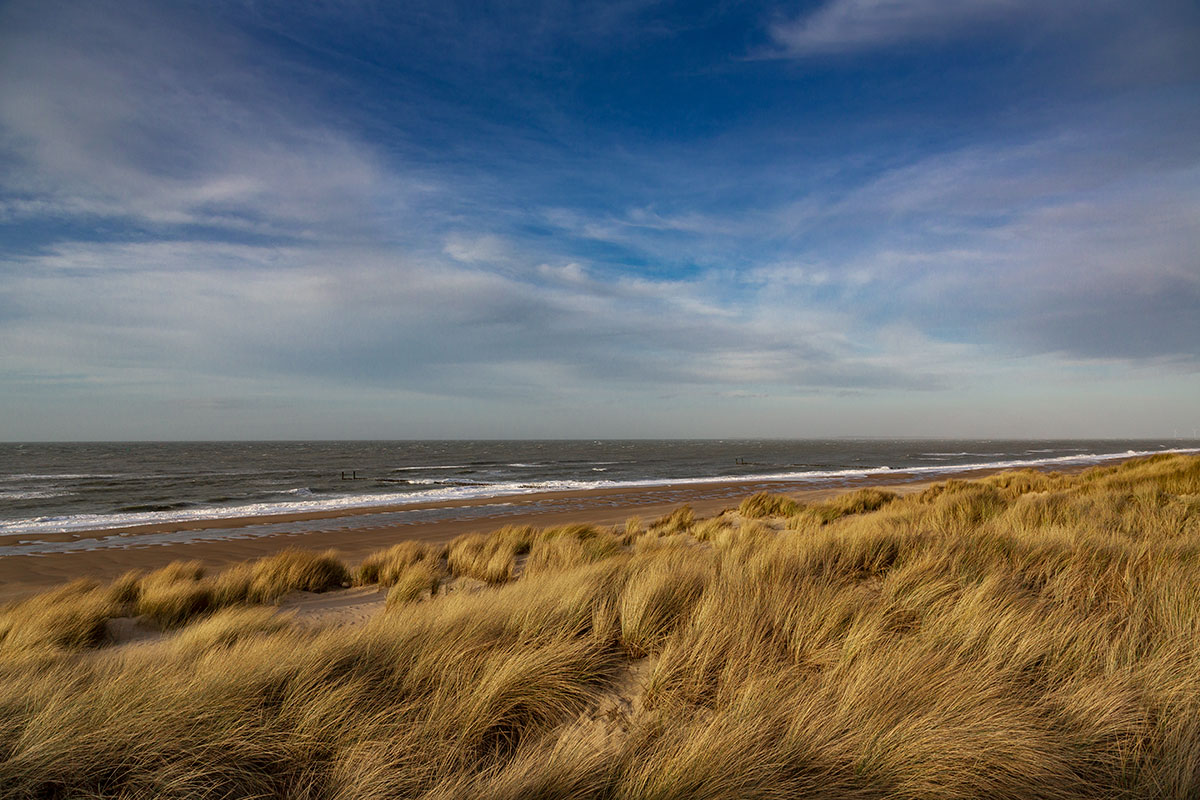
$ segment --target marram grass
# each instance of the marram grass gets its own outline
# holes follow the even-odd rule
[[[688,509],[644,527],[515,529],[458,539],[446,550],[405,545],[368,558],[352,578],[389,589],[387,607],[369,624],[326,630],[303,629],[267,606],[293,589],[338,589],[353,576],[331,555],[291,553],[210,575],[187,563],[103,585],[76,583],[0,610],[0,798],[1046,798],[1190,798],[1200,796],[1200,457],[1161,456],[1069,476],[1016,472],[971,482],[949,481],[905,498],[864,491],[804,507],[761,497],[735,516],[695,521]],[[136,612],[172,631],[157,641],[124,648],[105,645],[106,620]],[[457,581],[474,591],[442,590]]]

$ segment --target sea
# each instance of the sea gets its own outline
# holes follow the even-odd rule
[[[378,441],[35,443],[0,443],[0,536],[114,529],[137,525],[377,507],[393,507],[480,498],[504,499],[539,492],[722,482],[787,481],[817,487],[842,483],[848,478],[894,473],[918,479],[978,468],[1063,467],[1094,464],[1164,451],[1200,452],[1200,441],[1172,439],[1130,440],[949,440],[848,438],[821,440],[772,440]]]

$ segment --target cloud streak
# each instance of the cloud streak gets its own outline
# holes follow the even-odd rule
[[[976,33],[994,25],[1008,25],[1021,18],[1047,14],[1048,5],[1027,0],[892,0],[829,0],[813,11],[796,19],[777,22],[771,28],[772,39],[788,54],[810,56],[843,53],[929,41],[943,41],[954,36]]]
[[[1,214],[19,221],[32,213],[119,219],[135,225],[205,227],[229,232],[289,236],[312,236],[318,226],[350,232],[372,217],[372,203],[399,204],[405,191],[379,183],[381,167],[370,148],[337,128],[317,121],[310,108],[280,95],[265,65],[257,63],[250,44],[231,32],[208,27],[203,19],[166,17],[156,6],[141,7],[135,27],[118,9],[98,4],[60,9],[58,14],[32,14],[28,7],[9,8],[0,74],[0,119],[10,167]],[[185,35],[180,26],[197,26]]]

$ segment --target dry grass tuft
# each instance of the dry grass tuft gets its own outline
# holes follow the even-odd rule
[[[680,624],[704,589],[713,572],[713,559],[678,548],[661,548],[640,555],[630,566],[627,580],[619,600],[621,644],[636,658],[658,651],[674,628]]]
[[[674,510],[670,513],[654,521],[649,527],[648,532],[661,536],[665,536],[686,533],[690,530],[695,521],[694,511],[690,505],[684,505]]]
[[[207,577],[200,562],[175,562],[148,575],[140,581],[135,608],[137,614],[145,615],[163,628],[178,627],[215,610],[236,605],[273,603],[292,591],[321,592],[350,585],[350,574],[333,551],[318,553],[289,548],[272,556],[232,567],[213,577]]]
[[[803,509],[802,514],[819,520],[821,524],[827,524],[844,517],[876,511],[896,499],[896,495],[891,492],[868,488],[859,490],[838,496],[826,502],[812,504]]]
[[[224,607],[274,602],[294,590],[319,592],[348,585],[350,575],[332,551],[320,554],[297,550],[289,550],[252,562],[236,565],[211,577],[200,562],[178,561],[145,575],[135,571],[127,572],[105,587],[90,581],[78,581],[0,609],[0,650],[23,651],[97,647],[107,642],[106,622],[120,616],[144,616],[163,629],[177,628]]]
[[[198,562],[180,562],[170,564],[149,574],[141,580],[134,613],[146,616],[163,628],[176,627],[213,609],[215,605],[215,590],[211,582],[204,580],[205,568]]]
[[[186,627],[170,641],[172,648],[178,653],[195,656],[203,655],[222,648],[228,648],[248,638],[287,631],[289,627],[289,622],[271,608],[239,606],[220,610]]]
[[[1054,473],[1048,474],[1035,471],[1031,469],[1024,469],[999,473],[985,478],[980,482],[998,488],[1007,500],[1011,500],[1028,493],[1057,491],[1068,485],[1064,476]]]
[[[117,604],[135,604],[140,596],[143,573],[137,570],[131,570],[123,574],[111,583],[107,589],[107,594],[110,600]]]
[[[317,553],[296,549],[289,549],[275,555],[258,560],[254,564],[249,597],[252,602],[267,602],[278,598],[291,591],[322,592],[350,585],[350,575],[333,550]]]
[[[622,544],[629,545],[644,532],[642,518],[635,516],[627,519],[624,526],[624,535],[622,539]]]
[[[724,514],[704,520],[695,524],[691,530],[691,534],[696,540],[708,542],[714,541],[736,526]]]
[[[394,585],[410,567],[420,562],[440,560],[444,554],[443,549],[425,543],[413,541],[404,541],[385,550],[373,553],[364,560],[355,573],[355,582],[360,585],[377,584],[387,587]]]
[[[525,574],[532,575],[564,570],[600,561],[620,553],[623,547],[623,538],[613,534],[601,532],[591,526],[573,525],[548,530],[536,538],[525,566]]]
[[[794,515],[803,509],[803,505],[791,498],[784,495],[768,493],[764,491],[746,498],[740,504],[738,510],[743,517],[754,518],[760,518],[776,516],[787,517]]]
[[[430,559],[424,559],[412,563],[393,581],[386,597],[386,603],[388,607],[417,600],[425,596],[432,597],[436,594],[445,574],[438,563]]]
[[[518,552],[527,550],[527,545],[524,538],[516,535],[490,536],[476,533],[459,536],[450,543],[447,560],[450,572],[456,576],[468,576],[493,585],[513,580]]]
[[[119,612],[120,606],[111,596],[93,581],[79,580],[27,600],[0,608],[0,654],[49,648],[63,648],[74,649],[98,646],[105,641],[105,622]]]

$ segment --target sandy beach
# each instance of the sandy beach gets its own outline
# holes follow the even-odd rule
[[[841,480],[815,487],[810,483],[769,481],[718,482],[557,492],[388,507],[368,507],[326,512],[194,521],[66,533],[0,536],[0,549],[27,546],[31,540],[79,547],[71,551],[5,555],[0,558],[0,600],[11,600],[82,577],[106,582],[130,570],[152,570],[176,560],[196,560],[213,569],[268,555],[290,547],[318,550],[334,549],[347,562],[356,563],[372,552],[404,540],[444,543],[467,532],[487,532],[505,525],[548,527],[571,523],[621,525],[632,516],[650,521],[688,503],[699,516],[712,516],[759,491],[782,492],[806,503],[869,485],[905,495],[943,479],[980,477],[1000,470],[973,470],[938,475],[936,479],[899,472]],[[1074,472],[1084,468],[1058,468],[1058,472]]]

